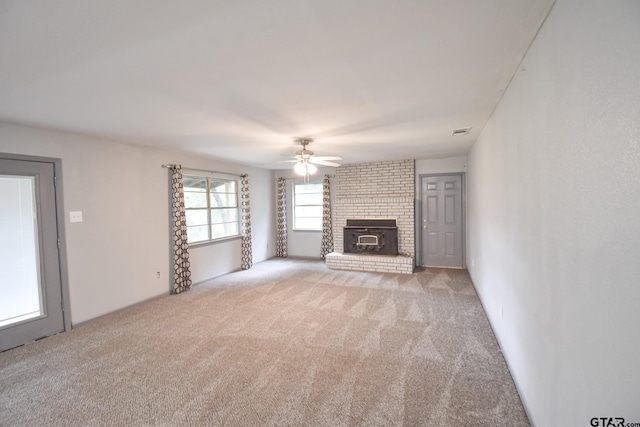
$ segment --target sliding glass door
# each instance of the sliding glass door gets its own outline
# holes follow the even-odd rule
[[[0,351],[64,330],[56,210],[54,174],[53,163],[7,159],[0,159],[0,296]]]

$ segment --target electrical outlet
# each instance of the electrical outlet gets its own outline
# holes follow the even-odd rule
[[[503,319],[503,306],[504,305],[500,304],[500,317],[502,321]]]
[[[158,280],[161,276],[160,272],[158,272],[160,271],[156,272],[156,278],[158,278]]]
[[[473,258],[471,261],[471,266],[474,267],[475,265],[475,261]]]
[[[82,222],[83,220],[82,211],[73,211],[69,212],[70,221],[71,223],[75,223]]]

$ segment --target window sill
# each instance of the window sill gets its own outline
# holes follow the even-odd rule
[[[292,229],[292,231],[297,232],[322,232],[322,230],[314,229]]]

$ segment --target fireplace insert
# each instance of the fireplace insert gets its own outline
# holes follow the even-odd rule
[[[358,253],[384,255],[398,255],[398,232],[396,219],[347,219],[346,224],[343,230],[344,236],[344,253]]]

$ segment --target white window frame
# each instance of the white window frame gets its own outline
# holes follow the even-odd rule
[[[291,188],[292,202],[291,206],[292,218],[292,231],[322,232],[322,212],[319,218],[319,228],[307,228],[297,227],[296,222],[296,206],[319,206],[322,211],[323,205],[323,191],[320,192],[320,204],[316,204],[296,205],[296,185],[307,185],[312,184],[319,185],[317,184],[323,185],[323,181],[311,181],[306,183],[302,181],[293,181]]]
[[[241,237],[241,227],[240,202],[239,197],[241,183],[239,178],[231,178],[228,176],[210,175],[206,175],[199,173],[190,173],[186,170],[183,174],[183,178],[188,177],[206,180],[206,186],[205,192],[206,196],[206,207],[188,207],[185,197],[185,211],[206,210],[207,214],[207,224],[201,224],[207,226],[208,239],[200,240],[193,242],[189,241],[189,245],[194,246],[218,242],[237,238]],[[212,226],[226,223],[224,222],[218,222],[212,223],[211,213],[212,209],[235,209],[236,212],[237,234],[214,238],[212,236]],[[212,206],[211,199],[211,180],[234,182],[235,184],[235,206],[223,207]],[[187,225],[187,229],[194,226]],[[234,193],[224,193],[227,194],[234,194]]]

